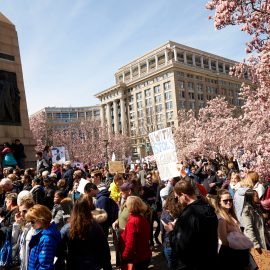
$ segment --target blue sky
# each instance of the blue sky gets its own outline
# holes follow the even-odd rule
[[[238,27],[231,27],[218,31],[214,29],[213,22],[208,20],[210,13],[205,7],[206,0],[81,0],[0,0],[0,11],[15,24],[18,32],[29,115],[46,106],[85,106],[99,104],[94,94],[107,88],[114,84],[114,74],[119,67],[170,40],[239,61],[245,57],[245,46],[246,36],[239,31]]]

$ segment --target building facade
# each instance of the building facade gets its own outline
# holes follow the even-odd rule
[[[178,127],[177,114],[180,109],[193,110],[196,112],[201,108],[205,106],[206,102],[218,96],[225,96],[227,101],[231,104],[237,106],[241,106],[241,101],[238,96],[242,81],[229,75],[230,68],[236,64],[235,61],[183,45],[169,40],[168,42],[137,59],[120,68],[115,74],[115,85],[95,95],[101,101],[100,112],[100,117],[102,125],[107,127],[109,132],[128,134],[133,140],[133,150],[135,155],[143,156],[148,154],[149,148],[148,133],[157,130],[170,126],[174,127]]]
[[[63,129],[67,128],[70,123],[86,121],[87,120],[93,120],[100,121],[100,108],[97,104],[96,106],[80,107],[46,107],[37,112],[30,116],[30,118],[37,115],[42,114],[44,114],[47,127],[47,129]]]

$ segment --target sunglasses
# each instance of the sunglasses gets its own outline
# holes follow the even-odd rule
[[[35,220],[31,220],[33,221],[30,221],[31,225],[33,225],[37,222]]]
[[[232,203],[233,201],[233,199],[224,199],[226,200],[222,200],[226,205],[228,202]]]
[[[19,212],[21,213],[19,214],[26,214],[28,210],[23,210]]]

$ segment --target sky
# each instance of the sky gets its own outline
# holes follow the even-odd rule
[[[231,59],[241,61],[245,56],[245,44],[247,37],[235,26],[216,31],[212,21],[207,18],[212,13],[204,8],[207,0],[89,0],[0,0],[0,11],[11,21],[15,24],[18,34],[28,109],[29,115],[47,106],[88,106],[100,103],[93,95],[112,86],[115,82],[114,75],[117,69],[135,59],[170,40]]]

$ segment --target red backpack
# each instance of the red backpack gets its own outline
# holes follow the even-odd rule
[[[268,186],[261,200],[261,204],[263,209],[266,211],[270,211],[270,186]]]

